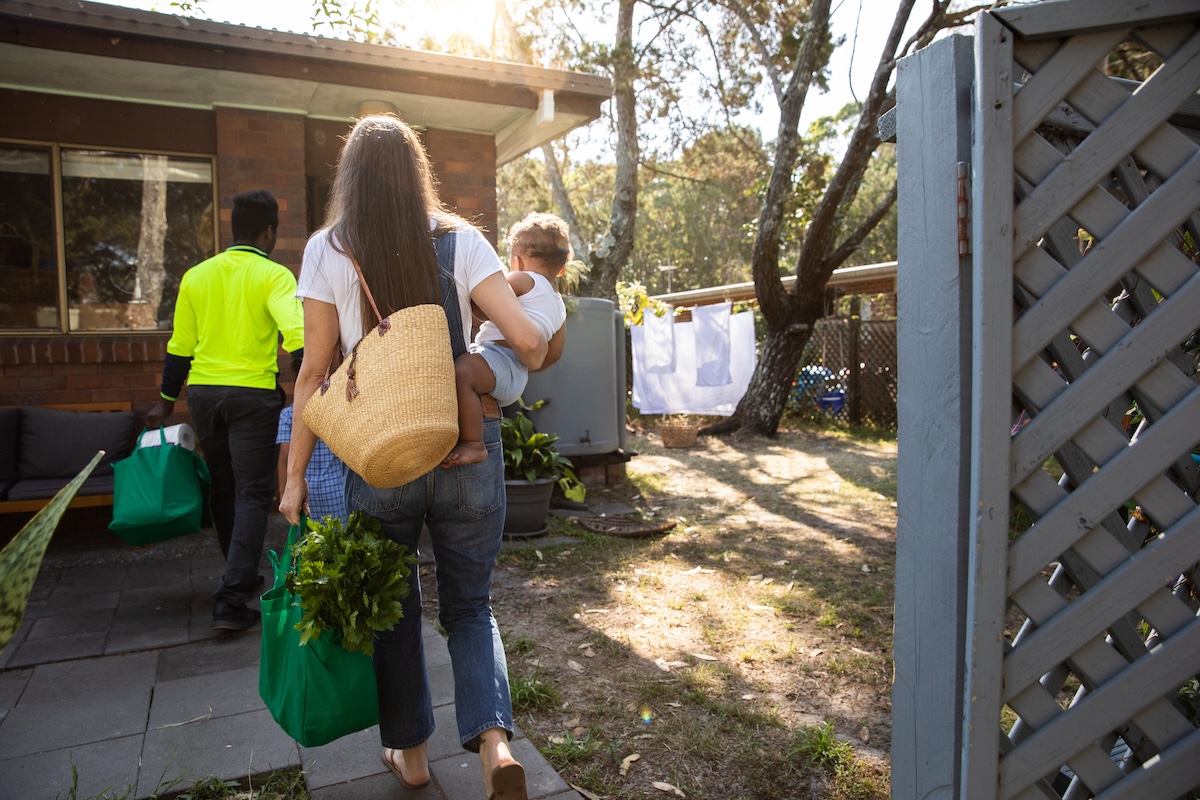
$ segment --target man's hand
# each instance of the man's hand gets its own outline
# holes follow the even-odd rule
[[[173,414],[174,402],[160,399],[151,409],[147,414],[146,421],[146,427],[149,429],[156,429],[163,425],[166,420]]]

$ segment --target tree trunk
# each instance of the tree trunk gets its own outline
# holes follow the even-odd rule
[[[143,160],[143,182],[140,232],[138,246],[134,294],[123,315],[127,326],[134,329],[157,329],[157,315],[162,296],[162,288],[164,276],[164,246],[167,229],[166,209],[167,158],[163,156],[146,156]]]
[[[634,0],[619,0],[616,47],[613,54],[615,115],[617,131],[615,189],[609,228],[593,251],[588,256],[590,271],[581,288],[581,294],[617,301],[616,284],[621,270],[628,261],[634,247],[634,226],[638,208],[637,185],[638,155],[636,108],[634,85],[637,73],[632,41]]]
[[[588,247],[582,238],[581,231],[574,208],[563,179],[552,144],[546,143],[541,147],[543,155],[547,177],[550,182],[554,199],[559,208],[561,216],[568,225],[570,240],[575,258],[582,260],[588,257]]]
[[[754,436],[773,437],[777,432],[779,424],[792,391],[794,377],[804,350],[813,333],[814,320],[807,324],[795,324],[781,330],[768,331],[763,341],[760,358],[747,390],[733,415],[715,425],[702,429],[700,433],[707,434],[736,431],[738,438]]]

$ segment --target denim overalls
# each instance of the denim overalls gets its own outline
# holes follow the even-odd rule
[[[513,725],[506,661],[499,631],[489,603],[494,566],[501,546],[505,501],[499,419],[484,419],[484,441],[489,455],[484,462],[445,469],[439,467],[403,486],[390,489],[372,487],[351,471],[346,484],[347,512],[360,509],[379,519],[387,536],[415,553],[423,524],[429,528],[436,565],[439,620],[447,635],[453,670],[458,731],[462,747],[477,753],[480,733],[491,728],[504,728],[512,737]],[[407,750],[428,740],[434,731],[434,717],[422,642],[420,586],[414,573],[410,593],[403,605],[403,617],[391,631],[376,634],[374,662],[379,693],[381,742],[384,747]],[[452,231],[435,239],[443,308],[447,314],[454,357],[466,351],[454,272],[455,235]]]

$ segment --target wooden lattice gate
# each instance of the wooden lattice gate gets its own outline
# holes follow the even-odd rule
[[[902,61],[898,75],[897,139],[900,182],[899,325],[899,503],[892,787],[894,798],[1180,798],[1200,788],[1200,736],[1196,709],[1200,643],[1194,575],[1200,556],[1199,474],[1191,453],[1200,445],[1200,391],[1194,349],[1200,324],[1200,103],[1200,3],[1190,0],[1058,0],[982,14],[973,38],[954,36]],[[1160,64],[1140,85],[1107,77],[1104,60],[1121,44]]]

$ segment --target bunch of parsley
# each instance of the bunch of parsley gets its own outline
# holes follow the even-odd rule
[[[300,644],[316,639],[325,631],[332,631],[344,649],[373,654],[373,633],[389,629],[403,616],[402,602],[410,592],[409,578],[417,557],[383,535],[379,521],[360,511],[354,511],[344,526],[341,519],[327,516],[323,522],[308,521],[308,531],[292,550],[294,569],[286,577],[286,588],[297,596],[304,613],[296,628],[302,634]]]

